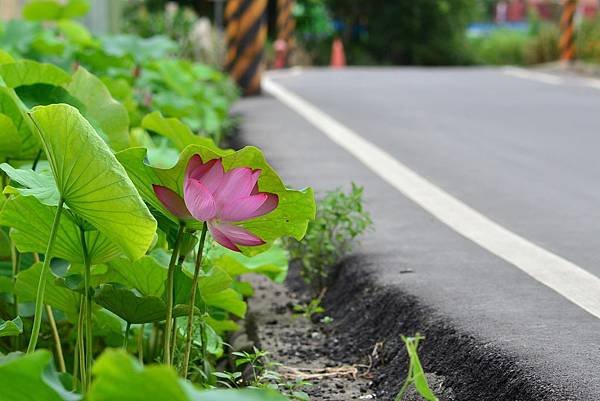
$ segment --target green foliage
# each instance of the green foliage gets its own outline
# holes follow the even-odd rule
[[[76,214],[90,223],[100,232],[116,243],[131,258],[136,259],[144,255],[154,238],[156,222],[142,201],[122,166],[118,162],[105,142],[101,140],[94,129],[74,107],[66,105],[51,105],[34,107],[31,117],[37,128],[59,192],[66,205]]]
[[[29,401],[33,399],[37,400],[52,401],[80,401],[82,397],[65,389],[58,376],[51,361],[52,359],[51,353],[47,351],[37,351],[36,353],[24,356],[17,353],[12,353],[0,358],[0,396],[4,399],[12,401]]]
[[[0,318],[0,337],[11,336],[15,336],[20,335],[23,331],[23,324],[21,319],[18,315],[17,317],[11,320],[5,321]]]
[[[583,21],[580,26],[576,36],[576,41],[577,57],[587,62],[600,63],[600,17],[595,18],[597,19]]]
[[[349,55],[349,63],[355,62],[350,57],[355,48],[364,50],[355,53],[365,53],[377,63],[390,64],[409,64],[432,65],[459,64],[468,61],[465,32],[468,23],[476,11],[476,3],[471,0],[397,0],[392,2],[351,0],[328,0],[327,3],[335,19],[341,20],[346,26],[341,35],[345,40],[345,46]],[[362,35],[356,35],[356,23],[361,24],[365,29]]]
[[[394,401],[402,401],[405,394],[410,385],[414,385],[419,395],[429,401],[438,401],[438,399],[431,390],[428,383],[417,352],[420,341],[425,338],[417,334],[413,337],[408,337],[402,336],[409,358],[409,369],[407,377],[402,388],[395,398]]]
[[[341,259],[352,251],[354,239],[365,231],[372,223],[369,213],[363,207],[363,188],[358,186],[353,183],[350,192],[346,193],[339,189],[327,193],[325,197],[318,202],[316,219],[310,222],[306,235],[302,241],[295,241],[291,239],[286,242],[292,260],[298,260],[301,265],[301,274],[305,281],[320,290],[325,286],[332,267],[338,263]]]
[[[104,353],[94,366],[94,374],[95,378],[88,397],[90,401],[141,401],[149,399],[178,401],[285,401],[285,397],[273,392],[258,390],[235,391],[227,390],[198,390],[182,379],[178,378],[174,370],[166,366],[153,366],[143,367],[139,365],[137,361],[122,351],[109,350]]]
[[[528,42],[528,34],[521,32],[501,29],[491,33],[487,36],[480,38],[473,39],[471,45],[474,53],[475,61],[482,64],[501,65],[509,64],[514,65],[522,65],[524,62],[524,49]]]
[[[229,107],[238,94],[229,77],[209,67],[172,57],[178,46],[164,37],[142,38],[131,35],[95,39],[83,26],[68,18],[82,15],[90,4],[81,0],[69,1],[39,0],[28,3],[24,15],[33,21],[10,21],[0,28],[0,191],[0,290],[0,335],[4,350],[21,351],[29,338],[26,357],[16,353],[0,359],[0,399],[9,394],[12,400],[133,400],[152,399],[220,401],[280,401],[286,399],[270,391],[247,391],[197,390],[187,378],[206,388],[216,384],[212,373],[224,354],[225,334],[237,329],[248,308],[244,298],[253,294],[250,284],[239,281],[242,274],[258,273],[282,282],[287,271],[287,252],[274,245],[282,235],[301,239],[316,211],[311,188],[300,191],[288,189],[257,148],[249,147],[237,152],[217,146],[227,130]],[[259,190],[278,194],[279,208],[266,215],[241,224],[266,241],[261,247],[244,247],[244,255],[222,249],[209,237],[206,242],[197,240],[202,222],[179,224],[153,195],[152,184],[162,184],[182,194],[184,173],[191,155],[200,154],[204,160],[221,158],[225,169],[248,167],[261,170]],[[180,380],[169,366],[143,367],[124,352],[104,351],[107,346],[120,346],[129,351],[136,350],[139,361],[182,365],[182,344],[193,344],[192,376],[182,370]],[[60,377],[72,392],[59,383],[47,351],[34,352],[39,338],[41,344],[63,347],[68,373]],[[42,324],[42,314],[53,317],[57,324]]]
[[[298,317],[302,316],[311,321],[313,315],[318,314],[325,312],[325,309],[321,305],[321,299],[313,299],[307,304],[297,304],[293,306],[293,317]]]

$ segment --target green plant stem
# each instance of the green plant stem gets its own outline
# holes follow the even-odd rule
[[[64,202],[62,198],[60,198],[51,229],[50,236],[45,255],[44,261],[39,279],[36,298],[34,320],[30,340],[27,351],[27,353],[31,353],[35,351],[40,330],[42,317],[44,300],[46,283],[49,270],[50,263],[52,256],[51,254],[53,249],[59,224]]]
[[[145,324],[141,324],[140,331],[138,338],[138,359],[141,364],[143,364],[144,360],[144,355],[143,357],[144,351],[144,334]]]
[[[16,285],[17,276],[20,270],[20,254],[17,249],[13,241],[11,239],[11,252],[12,272],[12,276],[13,286]],[[19,315],[18,298],[16,291],[13,295],[14,317],[16,317]],[[21,347],[21,336],[19,335],[14,337],[14,345],[15,351],[19,351]]]
[[[85,304],[85,297],[80,295],[80,300],[79,315],[77,329],[77,336],[79,364],[79,370],[81,381],[82,387],[82,391],[85,393],[87,390],[87,379],[85,365],[84,335],[84,326]]]
[[[56,352],[56,357],[58,361],[59,369],[60,373],[66,373],[66,368],[63,353],[61,341],[60,337],[54,316],[53,311],[50,305],[45,305],[46,314],[48,319],[55,344]]]
[[[175,267],[178,256],[181,241],[184,231],[184,225],[180,223],[168,269],[168,273],[166,286],[167,298],[167,311],[165,323],[163,360],[163,363],[170,366],[172,362],[171,357],[171,340],[170,342],[172,320],[173,316],[174,290],[174,275]]]
[[[32,170],[34,170],[35,171],[39,162],[40,158],[41,158],[42,150],[40,149],[36,155],[34,160],[33,161],[32,166]]]
[[[126,326],[124,339],[123,344],[123,348],[126,352],[128,346],[128,342],[130,331],[131,324],[130,322],[126,322]]]
[[[198,247],[192,284],[190,299],[186,335],[186,340],[183,363],[181,373],[180,372],[181,377],[186,378],[188,373],[190,355],[193,338],[193,331],[194,309],[195,302],[198,284],[198,280],[199,274],[202,264],[203,253],[207,230],[207,223],[204,222]]]
[[[80,227],[80,235],[85,269],[84,270],[84,287],[85,285],[84,294],[85,300],[84,304],[85,316],[85,363],[86,379],[88,386],[91,382],[92,348],[93,343],[92,324],[92,297],[90,289],[91,283],[91,262],[87,247],[84,229]]]
[[[79,336],[77,336],[75,345],[73,361],[73,367],[72,386],[72,390],[73,392],[77,391],[77,387],[79,370]]]

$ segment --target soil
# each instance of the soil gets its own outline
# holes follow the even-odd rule
[[[332,313],[336,315],[339,306],[330,303],[326,292],[323,301],[332,306],[323,313],[314,314],[310,317],[294,316],[294,305],[308,304],[314,295],[298,275],[298,267],[293,265],[285,284],[277,284],[261,276],[253,276],[250,280],[255,290],[255,295],[249,301],[249,312],[246,330],[252,341],[261,348],[269,352],[271,360],[281,363],[277,370],[291,381],[301,378],[313,384],[300,389],[307,393],[312,401],[338,401],[370,399],[393,400],[401,385],[407,366],[397,371],[389,371],[386,366],[387,353],[391,351],[386,348],[385,342],[369,342],[369,347],[357,346],[360,338],[353,340],[343,334],[343,321],[337,322],[335,318],[329,323],[324,323]],[[455,400],[451,389],[445,388],[444,377],[428,373],[427,377],[432,388],[442,401]],[[411,387],[403,399],[406,401],[422,400]],[[394,349],[402,356],[404,348]],[[404,366],[408,361],[404,357]]]
[[[400,335],[413,335],[418,332],[426,336],[418,351],[431,388],[441,401],[574,401],[563,390],[547,382],[524,362],[458,329],[455,323],[422,305],[419,300],[394,287],[379,283],[374,276],[363,268],[364,264],[359,255],[341,263],[321,302],[326,311],[323,315],[313,316],[312,320],[292,317],[293,304],[307,304],[314,296],[298,275],[298,267],[292,264],[289,276],[284,285],[275,284],[264,278],[252,277],[256,295],[249,301],[250,313],[248,332],[253,341],[271,354],[271,358],[282,364],[280,373],[289,373],[295,370],[314,374],[310,380],[314,385],[305,389],[312,401],[369,399],[393,400],[403,383],[407,370],[408,358]],[[422,401],[412,388],[405,396],[403,401]],[[325,314],[334,320],[327,325],[319,321]]]

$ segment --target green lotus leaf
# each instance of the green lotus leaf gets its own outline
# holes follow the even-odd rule
[[[19,60],[12,63],[0,64],[0,77],[2,77],[6,86],[10,88],[16,88],[20,86],[38,84],[47,84],[56,86],[60,86],[69,82],[71,78],[69,74],[53,64],[40,63],[32,60]]]
[[[164,118],[161,113],[157,111],[147,115],[142,119],[141,126],[145,129],[167,138],[173,143],[174,147],[180,151],[192,144],[204,146],[219,152],[223,152],[214,143],[212,139],[194,134],[189,127],[176,118]]]
[[[0,113],[0,158],[5,159],[19,154],[21,146],[21,138],[17,129],[9,116]]]
[[[213,265],[221,268],[231,276],[237,276],[250,273],[262,274],[281,284],[286,279],[288,268],[288,255],[286,250],[276,244],[264,253],[251,257],[229,250],[223,247],[216,247],[209,252],[209,257]]]
[[[12,320],[6,321],[0,319],[0,337],[11,336],[15,336],[20,335],[23,331],[23,324],[21,318],[18,316]]]
[[[48,206],[43,204],[36,198],[29,196],[14,196],[7,200],[0,213],[0,225],[11,227],[11,237],[20,252],[24,253],[29,252],[45,253],[48,242],[52,223],[56,210],[56,206]],[[71,213],[65,212],[62,216],[56,238],[52,256],[67,260],[72,263],[84,264],[80,232],[80,228]],[[85,231],[86,243],[90,259],[92,264],[99,264],[107,262],[121,255],[121,248],[98,230]],[[29,216],[25,220],[23,216]]]
[[[277,392],[268,390],[201,390],[194,387],[188,382],[178,377],[174,369],[164,365],[143,366],[131,356],[121,350],[106,350],[94,364],[93,373],[95,378],[87,398],[90,401],[111,401],[115,400],[124,401],[160,400],[179,401],[287,401],[286,397]]]
[[[52,356],[50,352],[45,350],[41,350],[31,354],[12,353],[0,358],[0,398],[9,401],[29,401],[33,400],[54,401],[80,401],[82,397],[65,389],[62,384],[56,372],[52,363]]]
[[[36,135],[33,134],[33,129],[32,124],[26,114],[27,108],[16,95],[14,90],[5,86],[0,76],[0,112],[10,118],[17,130],[20,140],[20,149],[18,153],[14,153],[9,156],[15,159],[34,159],[40,149],[41,145]]]
[[[178,222],[177,218],[168,211],[157,198],[152,188],[153,184],[164,186],[183,196],[183,184],[186,168],[190,158],[196,154],[200,155],[204,162],[221,157],[225,171],[238,167],[248,167],[262,170],[258,183],[259,191],[278,194],[279,199],[279,206],[273,211],[263,216],[245,222],[241,225],[265,241],[265,245],[254,247],[240,247],[243,253],[250,256],[266,251],[277,238],[291,236],[299,240],[304,236],[309,221],[315,218],[315,206],[313,190],[309,188],[299,191],[286,188],[281,179],[266,161],[261,151],[254,147],[246,147],[241,150],[231,153],[225,152],[216,152],[206,147],[195,145],[190,145],[183,150],[176,165],[170,169],[153,168],[145,163],[146,149],[138,148],[131,148],[116,154],[117,159],[123,164],[143,199],[153,208],[174,222]],[[185,224],[192,229],[200,229],[202,222],[190,221]]]
[[[100,279],[105,283],[118,283],[135,289],[142,294],[147,296],[162,297],[165,291],[165,283],[167,276],[167,267],[164,266],[151,256],[145,256],[133,262],[124,257],[118,258],[108,263],[108,272]]]
[[[139,196],[133,184],[104,141],[102,141],[88,121],[84,119],[77,109],[65,104],[34,107],[30,115],[36,126],[60,194],[66,204],[73,212],[93,225],[99,231],[121,247],[130,258],[137,259],[143,256],[153,241],[156,228],[156,222]]]
[[[82,67],[79,67],[69,83],[65,87],[69,93],[82,102],[86,109],[82,112],[91,124],[100,129],[107,138],[110,146],[117,151],[129,147],[129,116],[126,108],[112,97],[109,91],[102,81]]]
[[[89,11],[90,5],[88,1],[84,0],[70,0],[65,3],[57,0],[30,0],[23,8],[22,13],[24,18],[31,21],[52,21],[83,16]]]
[[[97,304],[112,312],[127,322],[134,324],[140,324],[163,320],[165,319],[167,309],[166,304],[161,298],[153,296],[144,296],[128,288],[121,287],[111,284],[103,284],[95,293],[94,300]]]
[[[53,177],[50,171],[46,170],[36,171],[29,169],[16,169],[5,162],[0,165],[0,170],[4,171],[12,180],[23,186],[23,188],[15,188],[16,191],[24,196],[32,196],[39,200],[42,204],[49,206],[54,206],[58,205],[60,197]]]
[[[9,53],[1,49],[0,50],[0,64],[5,64],[14,62],[15,60]]]
[[[56,25],[58,29],[70,42],[83,46],[92,46],[96,45],[96,41],[93,38],[91,34],[85,26],[75,21],[71,20],[64,19],[57,21]]]
[[[77,318],[79,308],[80,298],[79,294],[66,288],[59,286],[52,275],[48,275],[47,279],[44,299],[44,303],[62,311],[73,321]],[[17,276],[15,287],[15,292],[19,297],[19,302],[26,302],[35,301],[37,294],[37,289],[42,267],[42,263],[37,263],[28,269],[20,272]]]
[[[206,294],[202,295],[202,299],[207,305],[217,307],[233,314],[241,318],[244,317],[247,310],[247,304],[243,300],[241,295],[233,289],[229,288],[226,290],[211,294]]]

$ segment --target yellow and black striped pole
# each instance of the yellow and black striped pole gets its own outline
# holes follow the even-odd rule
[[[267,0],[228,0],[225,15],[227,26],[226,32],[227,48],[227,54],[225,64],[225,68],[237,82],[245,95],[252,95],[260,93],[260,83],[262,72],[264,68],[264,48],[267,34],[266,15]]]
[[[575,44],[574,37],[575,35],[574,18],[577,6],[577,0],[567,0],[564,2],[560,25],[561,34],[559,44],[561,62],[569,62],[575,59]]]
[[[285,41],[289,49],[293,46],[295,25],[295,20],[292,13],[294,4],[294,0],[278,0],[278,14],[276,22],[277,30],[277,38]]]

